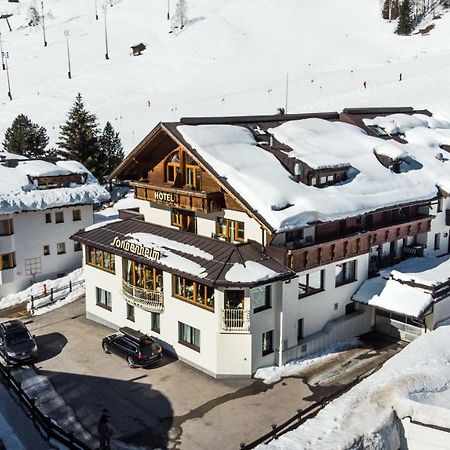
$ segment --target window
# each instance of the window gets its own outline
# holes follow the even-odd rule
[[[36,257],[38,258],[32,258],[26,259],[24,260],[25,270],[25,275],[27,276],[31,276],[36,275],[42,273],[42,262],[40,257]]]
[[[338,303],[334,303],[334,309],[335,311],[338,310],[339,304]]]
[[[127,303],[127,320],[129,320],[133,322],[135,321],[135,311],[134,306]]]
[[[81,219],[81,210],[79,209],[75,209],[73,210],[72,211],[73,221],[80,221]]]
[[[302,240],[304,239],[304,229],[297,229],[299,230],[290,231],[286,232],[285,237],[286,243],[294,243],[294,247],[296,245],[300,245]]]
[[[328,175],[327,178],[327,182],[329,183],[334,181],[334,175]]]
[[[205,308],[211,311],[214,311],[214,288],[196,282],[179,276],[173,275],[173,296],[180,299]]]
[[[299,276],[299,299],[316,293],[324,290],[324,280],[325,270],[318,271],[312,272],[311,273]]]
[[[271,285],[259,287],[252,289],[253,297],[254,308],[253,312],[255,313],[271,308]]]
[[[82,250],[82,246],[80,242],[74,242],[74,252],[77,252]]]
[[[243,242],[245,238],[244,227],[244,222],[237,221],[224,218],[217,218],[216,227],[216,235],[228,241],[236,241]]]
[[[176,152],[172,153],[168,158],[166,166],[166,181],[169,182],[174,183],[176,179],[177,173],[178,175],[181,171],[181,167],[180,163],[179,154],[177,150]]]
[[[311,178],[311,184],[312,186],[316,186],[317,184],[317,178],[318,177],[314,176]]]
[[[86,247],[86,256],[87,264],[101,269],[115,274],[115,256],[112,254],[102,250],[91,247]]]
[[[197,162],[190,157],[189,156],[186,162],[185,180],[185,184],[192,187],[196,190],[201,190],[201,169],[198,165]]]
[[[151,313],[151,330],[157,333],[160,333],[160,313],[152,312]]]
[[[434,236],[434,250],[436,250],[440,249],[440,233],[436,233]]]
[[[442,198],[438,198],[437,208],[437,212],[442,212],[443,208],[443,200]]]
[[[64,254],[66,253],[66,249],[65,244],[64,242],[60,243],[57,243],[57,254]]]
[[[52,222],[51,213],[46,213],[45,216],[45,221],[46,223],[50,223]]]
[[[304,324],[304,320],[303,318],[299,318],[297,322],[297,343],[299,344],[304,337],[304,332],[303,328]]]
[[[64,221],[64,213],[61,211],[55,213],[55,223],[63,223]]]
[[[112,306],[111,293],[98,287],[96,287],[96,305],[106,309],[110,311],[112,310]]]
[[[46,255],[50,255],[50,246],[48,245],[44,245],[43,249],[43,253],[46,257]]]
[[[195,232],[195,213],[182,210],[173,207],[171,215],[171,224],[179,228],[184,231]]]
[[[336,265],[336,272],[335,285],[336,287],[352,282],[356,280],[356,260],[352,260],[342,264]]]
[[[262,356],[265,356],[271,353],[273,353],[273,330],[268,331],[262,334]]]
[[[15,267],[15,254],[13,251],[12,253],[2,254],[0,254],[0,270],[5,270],[10,269]]]
[[[179,326],[179,343],[191,348],[199,352],[200,350],[200,330],[185,324],[181,322],[178,322]]]
[[[13,223],[12,219],[8,219],[4,220],[0,220],[0,236],[12,235],[14,233],[13,230]]]
[[[123,279],[128,283],[132,285],[147,290],[145,291],[162,292],[163,290],[163,272],[159,269],[153,268],[137,262],[123,259]]]

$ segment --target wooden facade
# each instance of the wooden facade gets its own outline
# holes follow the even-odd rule
[[[298,272],[345,259],[358,256],[369,252],[372,247],[429,231],[431,226],[432,215],[402,224],[384,227],[381,227],[375,230],[355,235],[334,240],[330,242],[322,243],[296,249],[290,249],[281,245],[274,245],[266,247],[266,254],[270,256],[294,270]]]

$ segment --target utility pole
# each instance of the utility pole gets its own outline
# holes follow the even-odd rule
[[[44,9],[44,3],[45,2],[41,1],[42,18],[43,34],[44,43],[44,47],[47,47],[46,35],[45,30],[45,26]]]
[[[288,111],[288,98],[289,80],[289,76],[287,72],[286,79],[286,87],[285,104],[285,112],[287,115]]]
[[[1,32],[0,34],[0,49],[2,65],[2,70],[6,70],[6,68],[4,60],[4,56],[2,43]]]
[[[12,99],[11,89],[10,85],[9,68],[8,64],[9,54],[8,52],[7,52],[4,53],[4,58],[6,69],[7,78],[8,90],[8,96],[11,101]]]
[[[103,6],[104,16],[104,20],[105,38],[105,59],[108,60],[109,60],[108,40],[107,29],[107,4],[106,2]]]
[[[170,20],[170,0],[167,0],[167,20]]]
[[[67,56],[68,60],[68,78],[71,79],[71,63],[70,58],[69,39],[69,30],[65,30],[64,33],[64,34],[66,38]]]
[[[97,20],[99,19],[98,12],[97,4],[97,0],[95,0],[95,19]]]

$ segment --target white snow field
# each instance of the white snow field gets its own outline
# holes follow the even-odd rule
[[[446,428],[450,422],[450,411],[449,407],[450,393],[449,385],[450,373],[450,326],[446,325],[421,336],[384,364],[380,370],[367,378],[348,392],[328,405],[316,416],[297,429],[284,435],[267,445],[262,445],[257,448],[271,450],[312,450],[347,449],[397,450],[400,446],[400,432],[398,424],[399,419],[409,416],[416,421]]]
[[[8,98],[6,71],[0,70],[0,137],[18,114],[23,113],[47,128],[54,146],[61,126],[78,92],[82,93],[88,109],[97,115],[102,127],[108,119],[120,133],[127,153],[160,121],[178,120],[181,116],[255,114],[275,113],[277,108],[285,105],[286,76],[289,72],[288,112],[336,110],[352,106],[404,106],[426,107],[436,114],[450,115],[450,13],[444,14],[430,34],[401,37],[393,34],[396,24],[381,19],[379,0],[286,0],[282,2],[271,0],[188,0],[188,24],[181,32],[170,33],[170,23],[167,19],[167,0],[111,0],[107,9],[109,60],[105,60],[104,18],[100,0],[98,6],[99,20],[95,21],[95,0],[45,0],[44,5],[47,47],[43,46],[43,31],[40,25],[29,27],[29,5],[40,7],[40,1],[26,0],[16,3],[0,0],[0,14],[13,13],[9,20],[14,31],[9,31],[5,20],[0,20],[3,50],[7,53],[13,101]],[[129,46],[144,42],[148,46],[141,56],[131,56]],[[65,30],[69,31],[72,80],[66,75],[68,71]],[[176,4],[174,0],[170,2],[173,14]]]

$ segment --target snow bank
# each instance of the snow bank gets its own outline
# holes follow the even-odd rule
[[[320,188],[293,181],[289,173],[271,153],[258,146],[251,132],[244,127],[228,125],[181,125],[176,128],[187,142],[212,166],[219,176],[224,177],[233,188],[278,231],[305,226],[313,221],[330,221],[366,213],[381,208],[414,201],[429,200],[437,195],[437,185],[450,185],[450,159],[437,160],[436,155],[439,143],[450,143],[450,123],[431,119],[426,120],[419,115],[396,114],[386,117],[373,119],[374,123],[392,124],[390,131],[397,129],[409,131],[407,144],[386,141],[377,137],[368,136],[361,128],[345,123],[313,118],[287,122],[269,130],[278,140],[292,148],[288,156],[295,157],[316,168],[345,166],[349,164],[352,168],[347,182]],[[374,152],[398,159],[408,156],[408,164],[400,174],[394,173],[380,163]],[[443,128],[429,128],[430,125]]]
[[[254,378],[261,379],[263,380],[265,384],[272,384],[278,382],[284,377],[297,376],[303,372],[305,368],[322,363],[334,357],[340,352],[356,347],[361,343],[358,338],[351,339],[339,342],[319,352],[312,354],[306,358],[292,361],[282,366],[271,366],[258,369],[254,375]]]
[[[328,405],[316,416],[297,429],[284,435],[267,445],[257,447],[274,450],[328,450],[332,448],[337,450],[369,448],[373,450],[397,450],[400,446],[400,437],[397,417],[402,418],[409,416],[421,422],[448,428],[450,421],[450,411],[449,407],[450,393],[448,382],[450,378],[450,326],[443,326],[434,331],[421,336],[392,358],[377,372],[364,380],[348,392]]]

